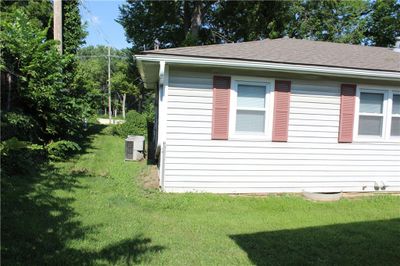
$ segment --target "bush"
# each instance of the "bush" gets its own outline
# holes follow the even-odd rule
[[[66,157],[71,155],[81,150],[80,146],[76,143],[72,141],[62,140],[61,141],[53,142],[47,145],[46,147],[48,152],[49,158],[56,160],[61,160],[66,158]]]
[[[44,149],[41,145],[33,144],[29,142],[25,141],[21,141],[14,137],[0,143],[1,163],[1,169],[2,175],[8,176],[21,175],[31,173],[44,162],[45,162],[47,157]]]
[[[139,113],[135,111],[130,111],[126,114],[126,118],[125,123],[118,125],[115,126],[114,130],[115,134],[125,138],[129,135],[137,135],[146,136],[147,134],[147,121],[145,115]]]
[[[104,128],[101,132],[103,133],[101,134],[108,135],[117,135],[116,130],[116,126],[118,125],[108,125],[108,126]]]

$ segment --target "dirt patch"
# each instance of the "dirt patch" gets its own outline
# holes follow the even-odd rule
[[[143,188],[144,187],[146,189],[158,189],[159,187],[159,178],[158,167],[155,165],[148,165],[145,169],[139,176],[139,181]]]

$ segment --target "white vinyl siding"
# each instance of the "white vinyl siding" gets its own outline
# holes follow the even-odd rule
[[[384,182],[387,191],[400,191],[400,143],[377,142],[371,143],[360,142],[350,143],[338,143],[338,133],[340,106],[340,83],[292,80],[292,85],[289,122],[289,135],[287,143],[273,142],[254,138],[222,140],[211,140],[212,102],[212,73],[175,71],[172,67],[170,71],[167,111],[167,132],[164,183],[166,192],[191,192],[243,193],[321,191],[373,191],[375,182]]]

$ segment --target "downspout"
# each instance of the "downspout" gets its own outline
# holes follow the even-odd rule
[[[168,68],[166,68],[165,61],[160,61],[159,76],[159,106],[158,117],[159,121],[158,129],[158,133],[157,150],[160,150],[159,164],[160,170],[159,176],[160,182],[160,187],[163,192],[164,190],[164,179],[165,167],[166,145],[166,124],[167,102],[168,75]]]
[[[164,117],[165,113],[164,111],[166,103],[165,86],[165,61],[160,61],[159,74],[159,106],[158,115],[159,119],[158,132],[158,136],[157,149],[160,149],[162,144],[164,140],[164,127],[165,121]]]
[[[160,183],[161,191],[165,191],[164,180],[165,170],[165,166],[166,148],[166,142],[164,141],[161,149],[161,153],[160,172]]]

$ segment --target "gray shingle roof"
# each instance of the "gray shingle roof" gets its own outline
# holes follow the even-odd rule
[[[198,46],[155,50],[145,51],[144,54],[155,54],[209,58],[230,59],[267,62],[307,65],[311,65],[360,69],[400,72],[400,53],[394,51],[390,48],[373,47],[338,43],[305,40],[285,38],[279,39],[267,39],[259,41]]]

